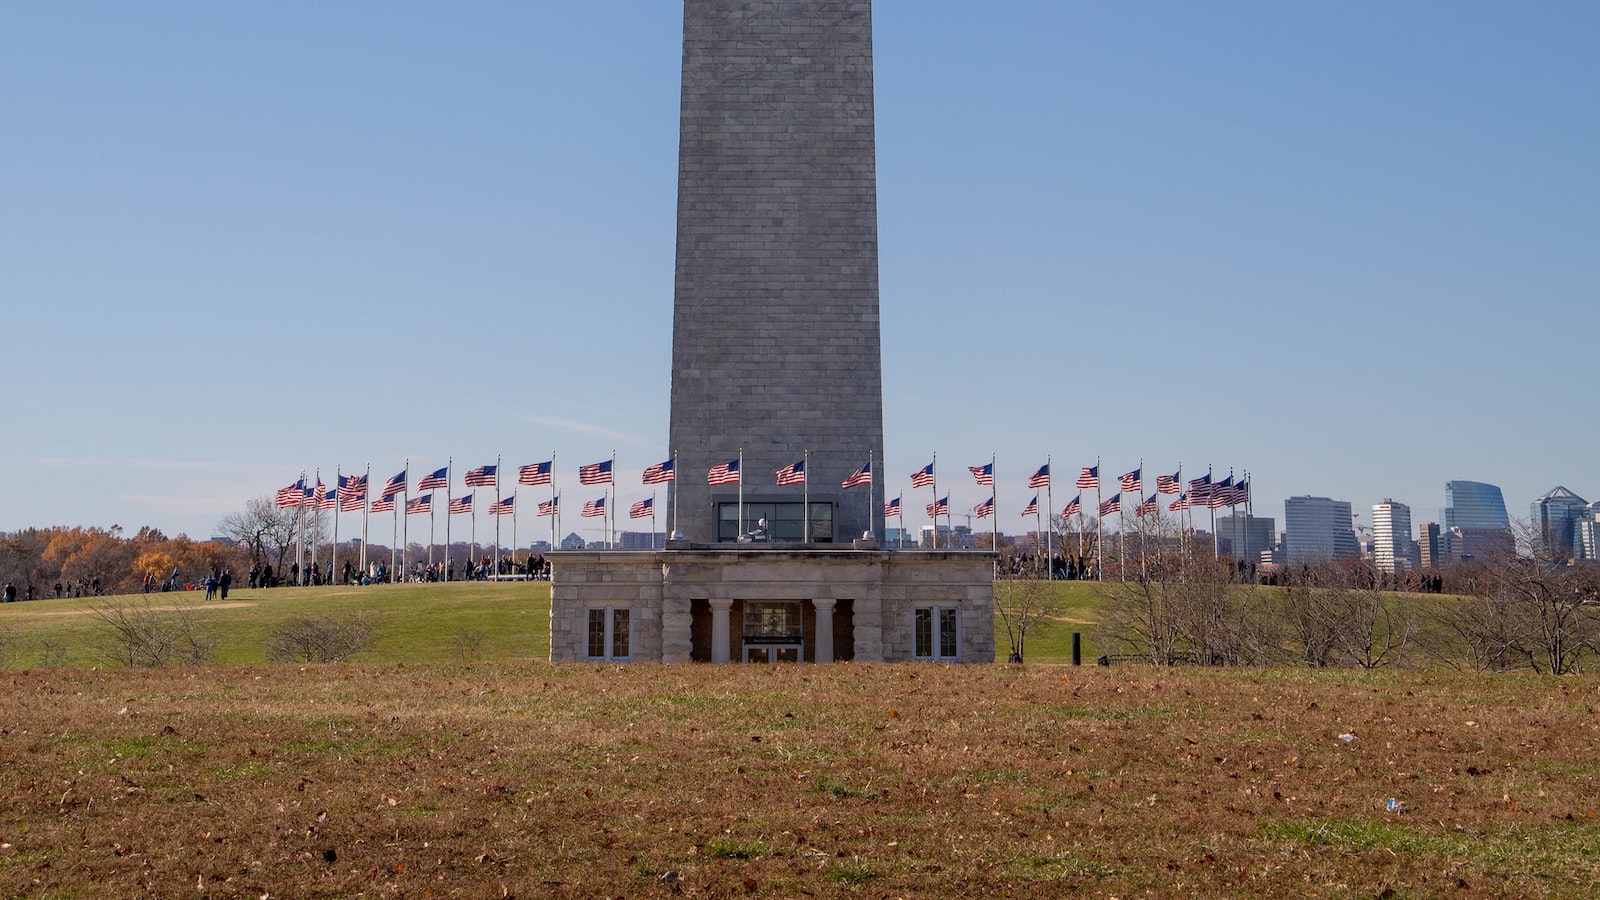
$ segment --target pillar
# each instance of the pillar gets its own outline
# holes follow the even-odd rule
[[[833,616],[836,600],[832,599],[818,599],[812,601],[815,611],[815,662],[820,664],[833,662]]]
[[[712,611],[712,636],[711,659],[713,663],[726,664],[730,662],[731,648],[730,621],[730,613],[733,602],[731,599],[711,599],[709,603]]]

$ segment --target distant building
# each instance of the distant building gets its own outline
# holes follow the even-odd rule
[[[1390,574],[1399,574],[1410,570],[1412,557],[1411,516],[1409,506],[1387,498],[1372,507],[1373,527],[1373,564],[1378,571]]]
[[[1587,506],[1575,526],[1575,556],[1581,560],[1600,560],[1600,500]]]
[[[665,548],[666,532],[640,532],[622,531],[617,536],[617,545],[620,550],[651,550]]]
[[[1437,523],[1429,522],[1421,525],[1418,530],[1419,536],[1416,547],[1418,564],[1422,568],[1437,568],[1443,561],[1440,556],[1440,527]]]
[[[1446,505],[1443,525],[1445,530],[1460,528],[1490,529],[1509,528],[1509,520],[1501,489],[1497,486],[1484,483],[1457,480],[1446,482]]]
[[[1285,502],[1285,559],[1288,564],[1299,564],[1318,559],[1359,557],[1360,552],[1356,537],[1351,525],[1351,504],[1347,501],[1337,501],[1323,497],[1302,496],[1287,498]]]
[[[1495,549],[1512,545],[1510,524],[1501,489],[1494,485],[1470,481],[1457,480],[1446,482],[1446,506],[1443,512],[1440,553],[1441,559],[1458,560],[1481,557]]]
[[[1588,508],[1588,502],[1565,487],[1557,486],[1530,504],[1530,522],[1534,529],[1539,554],[1544,558],[1564,561],[1576,557],[1575,551],[1580,542],[1578,527]]]
[[[1217,541],[1220,552],[1231,556],[1236,560],[1258,561],[1263,551],[1271,551],[1275,542],[1276,524],[1274,518],[1239,515],[1223,516],[1217,520]]]

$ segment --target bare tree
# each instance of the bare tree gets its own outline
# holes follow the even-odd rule
[[[1284,628],[1287,641],[1292,642],[1300,659],[1312,668],[1324,668],[1329,665],[1338,640],[1339,620],[1344,581],[1342,572],[1327,559],[1286,572],[1284,589],[1277,604],[1277,615]]]
[[[1023,663],[1027,635],[1036,624],[1059,614],[1059,604],[1056,593],[1048,582],[1032,579],[1006,581],[996,584],[993,609],[1004,625],[1010,646],[1009,662]]]
[[[90,616],[107,628],[103,649],[107,657],[118,664],[133,667],[157,667],[171,665],[198,665],[209,662],[218,639],[204,625],[194,604],[181,600],[158,607],[148,596],[115,597],[91,602],[87,608]]]
[[[271,553],[273,567],[282,570],[283,560],[294,540],[296,519],[293,509],[278,508],[274,495],[269,494],[250,499],[243,511],[230,514],[217,524],[220,533],[249,548],[253,564],[258,565]]]
[[[1356,666],[1370,670],[1401,662],[1417,634],[1417,619],[1409,605],[1410,600],[1383,593],[1374,585],[1344,591],[1341,595],[1339,625],[1335,632],[1337,646]]]

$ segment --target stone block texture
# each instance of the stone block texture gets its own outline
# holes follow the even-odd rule
[[[676,525],[691,543],[715,541],[714,498],[732,498],[733,488],[707,486],[706,470],[743,452],[745,500],[800,500],[801,486],[775,487],[774,472],[809,452],[808,475],[812,501],[837,501],[834,541],[850,541],[869,529],[882,535],[883,444],[871,0],[685,0],[670,441],[678,460]],[[840,483],[867,459],[871,451],[878,478],[870,505],[864,488],[841,491]]]

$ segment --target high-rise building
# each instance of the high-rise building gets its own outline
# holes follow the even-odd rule
[[[1337,501],[1323,497],[1302,496],[1287,498],[1285,502],[1285,560],[1291,564],[1303,563],[1322,558],[1343,558],[1359,556],[1359,547],[1352,525],[1351,504],[1347,501]]]
[[[1533,502],[1530,507],[1530,521],[1539,552],[1544,559],[1567,560],[1575,557],[1575,550],[1579,543],[1578,528],[1589,503],[1570,490],[1558,485]]]
[[[1217,521],[1217,539],[1220,551],[1231,556],[1237,561],[1259,562],[1262,551],[1272,551],[1276,532],[1274,518],[1239,515],[1220,517]]]
[[[1509,527],[1509,520],[1501,489],[1494,485],[1470,481],[1455,480],[1447,482],[1445,487],[1447,504],[1444,510],[1444,526],[1446,530],[1454,528],[1501,529]]]
[[[1387,498],[1372,507],[1373,527],[1373,562],[1378,571],[1391,574],[1399,574],[1410,570],[1413,555],[1411,533],[1411,516],[1409,506]]]
[[[1417,544],[1417,562],[1421,568],[1437,568],[1443,561],[1440,555],[1440,527],[1437,523],[1429,522],[1422,524],[1419,528],[1419,538]]]
[[[1441,533],[1441,557],[1452,560],[1480,557],[1512,545],[1510,524],[1501,489],[1496,485],[1455,479],[1446,483],[1446,506],[1443,512],[1444,524]]]
[[[1575,526],[1575,556],[1581,560],[1600,560],[1600,500],[1587,506]]]

